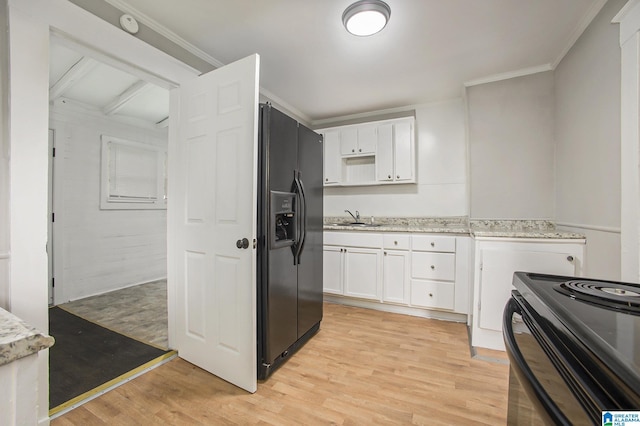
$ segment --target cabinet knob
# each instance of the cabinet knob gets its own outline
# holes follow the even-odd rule
[[[362,152],[362,149],[357,150],[360,152]]]
[[[435,265],[431,265],[430,269],[431,268],[433,270],[435,270]]]
[[[388,175],[388,179],[391,179],[391,175]]]
[[[397,245],[399,243],[396,241],[394,241],[394,245]]]
[[[387,252],[385,250],[384,253],[385,257],[387,254]]]
[[[574,257],[570,255],[571,256],[567,256],[567,260],[570,262],[573,262],[574,261]]]
[[[341,248],[340,251],[341,252],[343,252],[345,250]]]
[[[355,149],[352,149],[352,152],[355,152]]]
[[[396,175],[398,176],[395,178],[400,179],[400,175]]]
[[[433,297],[433,294],[431,293],[429,293],[429,297]]]
[[[431,247],[435,247],[435,243],[433,242],[430,243]]]
[[[347,251],[346,247],[344,250],[345,254]]]

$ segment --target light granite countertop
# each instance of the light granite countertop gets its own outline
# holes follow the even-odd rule
[[[553,222],[544,220],[470,220],[470,234],[475,238],[520,238],[543,239],[585,239],[584,234],[558,230]]]
[[[584,235],[576,233],[558,230],[553,222],[544,220],[470,220],[466,217],[439,217],[417,218],[392,218],[386,217],[374,218],[373,226],[344,225],[352,222],[352,217],[324,217],[324,231],[391,232],[424,233],[436,233],[460,235],[469,235],[475,238],[516,238],[539,239],[585,239]],[[365,223],[371,224],[371,219],[362,218]]]
[[[1,308],[0,309],[0,365],[4,365],[16,360],[36,353],[44,349],[51,347],[54,343],[54,338],[44,334],[26,323],[14,315]]]
[[[385,232],[429,233],[463,234],[469,234],[468,218],[464,217],[400,218],[378,217],[374,218],[374,226],[341,225],[354,221],[351,217],[324,217],[324,230],[339,231]],[[371,219],[363,219],[364,223],[371,224]]]

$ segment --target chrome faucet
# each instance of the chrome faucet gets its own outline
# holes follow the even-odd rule
[[[349,213],[352,217],[354,219],[355,223],[360,223],[360,215],[359,211],[356,210],[356,214],[355,215],[350,212],[349,210],[345,210],[345,212]]]

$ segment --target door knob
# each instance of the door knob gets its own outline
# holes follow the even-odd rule
[[[246,238],[241,239],[243,240],[237,240],[236,245],[238,249],[247,249],[249,246],[249,240]]]

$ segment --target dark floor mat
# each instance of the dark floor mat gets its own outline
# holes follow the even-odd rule
[[[50,362],[49,368],[50,396],[50,407],[54,408],[156,358],[168,352],[145,344],[92,323],[59,308],[54,307],[49,309],[49,334],[55,338],[55,344],[49,350]]]

